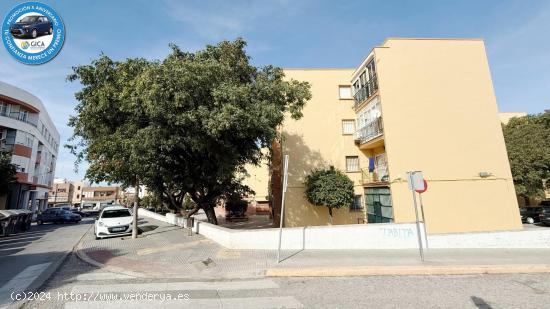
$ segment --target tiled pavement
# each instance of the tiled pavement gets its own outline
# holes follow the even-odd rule
[[[115,272],[123,272],[142,277],[153,278],[194,278],[209,279],[255,278],[262,277],[268,267],[272,267],[275,263],[276,255],[275,251],[253,250],[229,250],[202,236],[195,234],[188,236],[188,231],[180,227],[174,226],[149,218],[142,218],[139,222],[140,228],[145,231],[136,240],[132,240],[130,236],[122,238],[118,237],[95,240],[92,227],[86,234],[77,249],[77,254],[86,260],[90,259],[98,266],[106,267]]]

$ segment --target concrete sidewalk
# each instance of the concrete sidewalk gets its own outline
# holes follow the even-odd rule
[[[76,250],[78,256],[89,263],[105,268],[110,271],[146,278],[217,279],[256,278],[267,276],[354,276],[377,275],[420,275],[443,274],[506,273],[550,272],[550,249],[447,249],[427,250],[425,262],[421,262],[417,250],[287,250],[282,252],[282,263],[276,264],[276,250],[233,250],[227,249],[200,235],[188,236],[187,230],[148,218],[141,218],[139,227],[145,232],[135,241],[130,237],[95,240],[92,228],[83,238]]]

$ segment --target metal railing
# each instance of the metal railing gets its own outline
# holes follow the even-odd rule
[[[365,85],[356,92],[354,96],[355,105],[356,109],[359,105],[372,96],[377,92],[378,88],[377,76],[375,75],[370,78],[370,79]]]
[[[389,176],[388,172],[387,167],[379,167],[374,171],[370,171],[364,167],[361,171],[362,179],[362,184],[365,184],[381,182],[385,182],[389,181]]]
[[[357,130],[354,135],[355,140],[361,144],[365,143],[383,134],[383,127],[381,117],[378,117]]]
[[[26,120],[25,118],[20,115],[23,115],[23,113],[17,112],[13,112],[9,113],[5,112],[0,112],[0,116],[8,117],[23,122],[27,123],[36,127],[37,127],[37,121],[35,120],[30,119],[27,114]]]

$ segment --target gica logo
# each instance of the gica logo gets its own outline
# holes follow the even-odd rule
[[[59,52],[63,45],[65,37],[65,29],[62,20],[53,8],[45,4],[38,2],[24,2],[14,7],[5,17],[2,24],[2,40],[4,45],[8,51],[14,58],[23,63],[34,65],[46,63],[54,58]]]

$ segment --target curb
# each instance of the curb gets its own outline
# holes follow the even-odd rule
[[[77,257],[81,260],[87,263],[92,265],[106,270],[107,271],[126,275],[141,278],[147,278],[147,276],[143,274],[131,271],[126,270],[118,267],[111,266],[98,262],[87,255],[84,251],[82,245],[84,237],[88,234],[92,227],[89,228],[77,244],[73,250]]]
[[[520,273],[550,273],[550,264],[511,264],[507,265],[467,265],[445,266],[368,266],[346,267],[334,267],[330,268],[326,267],[288,268],[271,268],[266,271],[266,277],[328,277],[351,276],[396,276],[419,275],[459,275],[482,274],[497,274]]]

